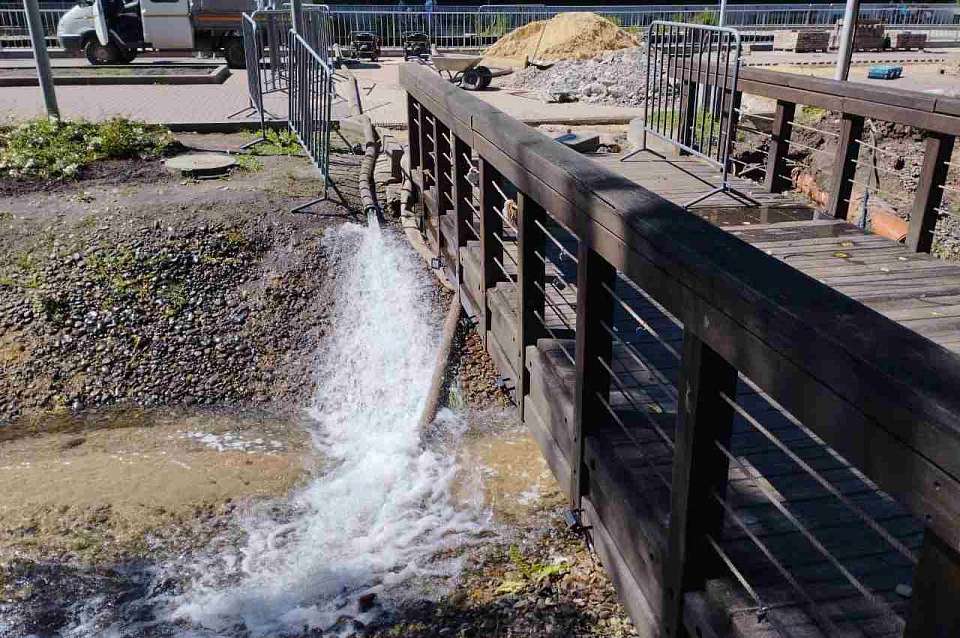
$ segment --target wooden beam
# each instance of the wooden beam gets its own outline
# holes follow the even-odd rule
[[[856,162],[859,155],[860,145],[858,141],[862,135],[865,118],[861,116],[844,113],[842,119],[839,139],[833,167],[834,177],[829,204],[829,212],[832,217],[839,219],[848,219],[849,206],[853,185],[851,181],[855,177],[857,167]]]
[[[933,134],[926,138],[924,161],[917,189],[915,194],[908,232],[907,245],[916,252],[930,252],[933,241],[933,236],[939,216],[938,209],[943,201],[943,189],[949,169],[947,163],[952,155],[955,137],[947,135]]]
[[[931,529],[926,529],[919,562],[913,577],[913,590],[911,599],[910,614],[904,634],[904,638],[956,638],[960,633],[960,553],[941,539]]]
[[[768,192],[779,193],[790,189],[791,181],[784,177],[788,169],[785,161],[789,151],[789,144],[792,132],[792,122],[795,116],[796,107],[795,103],[778,100],[772,124],[771,137],[768,147],[768,155],[766,169],[765,187]]]
[[[451,154],[451,147],[447,136],[452,135],[448,127],[444,125],[440,118],[435,117],[433,130],[435,143],[434,150],[434,164],[436,172],[436,182],[434,186],[436,197],[437,221],[436,225],[437,239],[437,257],[442,258],[444,248],[440,220],[441,216],[451,209],[452,187],[452,180],[451,176],[452,168],[450,160]]]
[[[685,592],[705,590],[707,579],[718,574],[722,570],[718,558],[707,542],[705,537],[719,538],[723,527],[724,511],[713,495],[724,497],[728,478],[728,459],[718,447],[717,442],[729,449],[734,413],[732,408],[722,397],[735,397],[738,371],[687,328],[684,333],[681,375],[678,387],[677,427],[673,467],[668,555],[664,565],[664,614],[662,619],[664,636],[678,637],[683,626],[683,601]],[[703,317],[690,319],[703,323]]]
[[[460,261],[460,249],[467,245],[467,241],[472,238],[476,240],[468,222],[474,213],[468,202],[468,198],[473,199],[472,186],[468,180],[468,176],[471,166],[469,159],[471,148],[451,131],[454,140],[453,149],[453,179],[452,196],[454,200],[453,213],[455,217],[455,243],[454,252],[457,260],[456,269],[458,290],[462,283],[463,271]]]
[[[586,487],[584,459],[585,438],[603,422],[610,418],[599,397],[608,400],[610,381],[607,367],[612,367],[612,337],[603,326],[604,322],[610,328],[613,324],[613,300],[604,285],[613,291],[616,283],[616,269],[591,248],[588,242],[581,239],[578,245],[575,360],[577,373],[575,391],[574,438],[575,455],[572,470],[570,494],[573,511],[580,511],[580,501]]]
[[[503,220],[494,209],[500,198],[493,184],[499,179],[499,174],[489,163],[482,159],[479,164],[480,206],[480,235],[482,275],[481,326],[481,335],[485,348],[487,344],[487,334],[490,329],[490,315],[488,299],[489,290],[504,278],[497,262],[503,264],[503,247],[496,237],[503,234]]]
[[[536,312],[541,318],[545,318],[545,264],[544,260],[546,239],[542,228],[547,222],[547,213],[535,200],[521,192],[518,196],[518,268],[519,300],[518,309],[520,314],[518,342],[519,350],[517,401],[520,408],[520,419],[524,416],[524,397],[529,393],[530,377],[526,364],[527,347],[535,345],[538,339],[547,335]]]
[[[411,175],[422,166],[420,137],[421,133],[419,125],[419,105],[411,94],[407,93],[407,112],[409,139],[410,170]]]

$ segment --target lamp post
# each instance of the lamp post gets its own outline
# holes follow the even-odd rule
[[[854,45],[854,37],[856,24],[858,19],[860,0],[846,0],[846,4],[839,47],[837,63],[835,74],[835,80],[842,81],[847,81]]]
[[[55,92],[50,64],[45,41],[45,34],[40,16],[37,0],[24,0],[24,4],[30,37],[41,90],[43,95],[48,117],[52,119],[59,119],[60,115]]]

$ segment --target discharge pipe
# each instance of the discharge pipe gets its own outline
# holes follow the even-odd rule
[[[440,351],[438,353],[430,388],[424,409],[419,422],[421,432],[432,423],[438,413],[441,402],[454,341],[462,312],[462,308],[459,297],[459,293],[454,293],[452,297],[442,330]]]

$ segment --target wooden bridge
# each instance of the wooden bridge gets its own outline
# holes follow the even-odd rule
[[[712,187],[710,170],[693,159],[667,160],[650,152],[625,163],[579,155],[457,88],[420,66],[403,66],[400,80],[408,93],[411,175],[422,197],[422,228],[460,289],[460,295],[559,482],[569,487],[570,502],[643,636],[959,636],[960,620],[960,359],[951,351],[960,347],[960,267],[926,256],[939,213],[953,136],[960,132],[955,101],[747,69],[738,86],[725,87],[728,100],[747,90],[779,100],[767,172],[781,175],[796,103],[835,109],[843,114],[833,196],[826,216],[817,215],[772,178],[762,186],[740,183],[741,190],[763,190],[760,207],[717,196],[692,214],[676,204]],[[846,222],[860,130],[865,117],[885,118],[927,130],[927,153],[911,220],[910,247],[866,234]]]

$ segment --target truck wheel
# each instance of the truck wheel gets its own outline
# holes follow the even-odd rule
[[[138,53],[137,49],[131,48],[126,48],[124,49],[119,49],[119,61],[125,64],[131,63],[137,57]]]
[[[112,41],[105,46],[100,44],[99,40],[93,38],[88,40],[84,47],[84,53],[90,64],[95,65],[100,65],[113,64],[119,61],[121,54],[119,49]]]
[[[243,43],[239,38],[231,38],[224,47],[224,55],[228,67],[232,69],[242,69],[246,68],[246,62]]]

